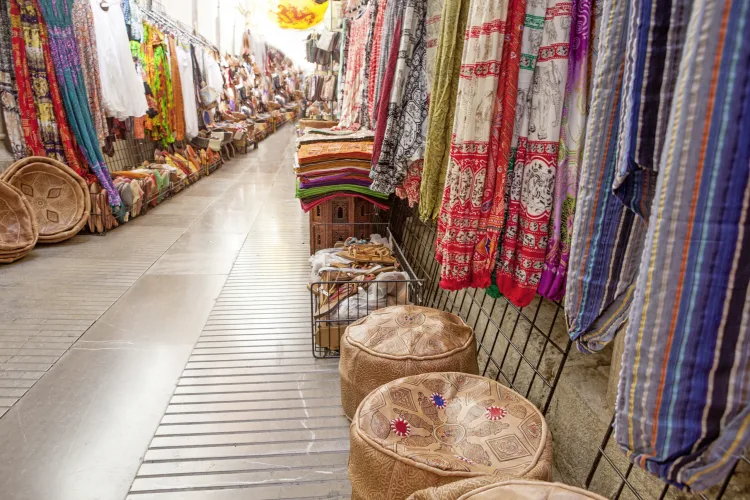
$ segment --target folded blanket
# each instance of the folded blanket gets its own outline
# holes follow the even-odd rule
[[[296,197],[302,199],[320,195],[341,192],[349,192],[363,194],[373,198],[388,199],[389,195],[373,191],[366,187],[349,184],[344,184],[340,185],[310,188],[304,189],[299,187],[299,179],[298,181],[296,191]]]
[[[357,193],[334,193],[314,197],[303,200],[299,200],[304,212],[308,212],[317,206],[331,199],[339,197],[351,197],[363,199],[384,210],[388,210],[389,206],[381,200]]]
[[[355,159],[371,161],[373,148],[373,143],[369,141],[359,141],[357,142],[337,142],[315,143],[309,143],[301,145],[298,152],[298,163],[302,166],[310,163],[319,162],[330,160],[351,160]]]

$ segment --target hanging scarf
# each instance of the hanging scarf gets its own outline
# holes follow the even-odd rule
[[[429,108],[431,86],[434,79],[435,62],[441,15],[444,0],[427,0],[425,50],[425,73],[428,108]],[[396,187],[396,194],[399,198],[407,200],[411,208],[419,203],[427,130],[428,120],[424,119],[420,133],[422,137],[422,145],[415,159],[410,162],[403,183]]]
[[[160,141],[164,144],[171,144],[174,140],[173,132],[174,128],[172,112],[174,108],[174,96],[169,62],[163,33],[154,25],[144,23],[144,40],[143,44],[144,62],[144,68],[146,72],[147,82],[150,88],[157,107],[158,114],[152,118],[146,120],[146,129],[150,131],[152,140]]]
[[[373,181],[371,189],[386,194],[393,193],[397,185],[401,183],[406,175],[408,164],[420,155],[424,144],[423,125],[427,118],[428,101],[427,96],[425,59],[426,19],[426,5],[424,1],[407,0],[404,10],[401,39],[399,44],[393,86],[388,104],[387,121],[378,159],[373,158],[374,164],[371,174]]]
[[[99,140],[103,142],[108,133],[106,119],[102,102],[102,92],[100,79],[97,47],[93,16],[89,0],[74,0],[72,10],[72,20],[75,27],[75,33],[88,99],[90,109]]]
[[[489,210],[484,209],[479,223],[478,240],[472,259],[472,275],[470,287],[485,288],[492,283],[492,271],[496,260],[498,243],[503,228],[506,208],[505,198],[507,174],[517,104],[518,76],[520,68],[519,60],[516,55],[520,53],[523,29],[526,13],[526,0],[510,0],[508,15],[506,41],[503,45],[498,89],[496,94],[490,136],[489,151],[486,183],[493,193]],[[494,188],[490,185],[494,182]]]
[[[368,127],[374,130],[375,126],[375,106],[378,78],[378,71],[383,43],[383,31],[386,13],[388,4],[388,0],[380,0],[375,3],[377,8],[372,34],[372,39],[369,62],[367,90],[367,115],[370,119]]]
[[[437,259],[441,266],[441,287],[447,290],[456,290],[468,287],[472,284],[471,260],[477,241],[479,223],[484,213],[489,211],[494,193],[494,174],[487,171],[489,150],[490,131],[498,85],[502,53],[505,37],[508,0],[489,2],[471,1],[461,63],[461,74],[458,89],[457,110],[454,119],[451,146],[442,206],[438,223],[437,245]]]
[[[372,120],[371,115],[371,110],[369,102],[370,86],[369,88],[371,78],[370,71],[374,59],[373,48],[375,41],[375,33],[377,29],[377,19],[380,12],[380,8],[377,1],[373,1],[370,6],[371,12],[364,52],[365,57],[363,62],[359,103],[359,113],[361,126],[368,128]]]
[[[174,90],[173,106],[171,110],[172,116],[172,122],[174,123],[175,141],[184,141],[186,133],[185,108],[183,90],[175,40],[173,36],[169,36],[168,41],[169,45],[170,65],[172,81],[172,87]]]
[[[341,105],[341,116],[339,120],[338,129],[360,130],[360,119],[363,71],[365,62],[365,48],[367,44],[367,34],[370,29],[370,23],[373,7],[368,6],[359,18],[352,22],[349,31],[349,43],[346,67],[346,78],[344,82],[344,93]]]
[[[24,135],[24,139],[28,154],[35,156],[46,156],[45,146],[42,141],[39,121],[34,100],[34,94],[26,51],[23,24],[21,18],[21,10],[17,0],[10,0],[9,11],[12,29],[12,41],[13,59],[18,96],[18,102]]]
[[[505,232],[503,250],[499,257],[502,261],[497,277],[498,290],[518,307],[524,307],[531,303],[536,293],[540,280],[547,248],[555,178],[558,157],[563,101],[567,75],[572,6],[569,0],[558,0],[547,5],[542,34],[542,38],[534,71],[530,95],[528,127],[520,131],[515,158],[511,200],[508,209],[508,227]]]
[[[654,10],[640,17],[641,25],[658,34],[665,19],[671,28],[685,16],[690,15],[683,51],[679,63],[679,73],[666,136],[651,135],[663,148],[646,242],[627,329],[616,411],[615,436],[631,461],[672,484],[700,492],[723,482],[750,444],[750,169],[750,37],[750,4],[744,1],[697,0],[670,6],[668,2],[654,2]],[[674,55],[681,42],[667,45],[667,54]],[[650,64],[645,64],[643,79],[649,81]]]
[[[89,168],[94,174],[108,194],[109,203],[115,207],[119,207],[121,202],[118,192],[114,186],[103,158],[89,108],[85,87],[72,20],[72,5],[70,0],[38,0],[38,5],[48,26],[51,52],[55,70],[67,116],[74,136],[84,155]]]
[[[394,28],[393,39],[394,43],[388,55],[389,62],[384,75],[384,82],[381,90],[385,95],[390,95],[395,77],[396,62],[398,57],[398,48],[402,34],[402,20],[398,14]],[[385,134],[388,121],[388,101],[384,99],[378,102],[376,113],[376,127],[374,135],[372,161],[377,162],[380,157],[381,148]],[[404,5],[395,0],[391,4],[395,10],[398,5]]]
[[[441,14],[440,29],[435,60],[435,77],[431,90],[431,103],[428,115],[426,140],[420,192],[420,217],[424,220],[435,219],[440,212],[449,152],[446,146],[454,120],[462,56],[464,45],[464,36],[469,10],[469,0],[445,0]]]
[[[18,91],[16,85],[16,75],[13,66],[13,52],[11,38],[10,11],[4,1],[0,1],[0,108],[2,108],[6,131],[10,140],[11,151],[15,159],[19,160],[26,155],[26,145],[23,139],[23,127],[18,107]]]
[[[552,300],[561,300],[564,296],[568,264],[570,257],[570,244],[577,192],[580,163],[583,152],[583,140],[586,132],[588,77],[588,53],[591,22],[591,0],[574,0],[571,24],[574,28],[571,37],[569,68],[563,107],[559,159],[555,185],[552,231],[539,288],[539,294]]]

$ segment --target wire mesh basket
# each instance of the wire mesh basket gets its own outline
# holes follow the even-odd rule
[[[387,235],[392,251],[398,262],[398,271],[405,273],[409,278],[376,280],[365,270],[353,280],[341,281],[314,281],[309,284],[311,309],[312,351],[315,358],[339,357],[341,337],[348,325],[379,309],[391,306],[413,304],[420,305],[424,302],[423,291],[423,281],[418,278],[404,256],[403,252],[392,236],[386,224],[365,224],[374,231],[380,230]],[[318,230],[324,230],[325,224],[317,224]],[[327,301],[320,298],[326,297]]]

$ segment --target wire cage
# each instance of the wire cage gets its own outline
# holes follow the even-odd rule
[[[373,279],[373,275],[363,271],[352,280],[350,276],[345,277],[347,281],[317,281],[310,283],[312,347],[314,357],[319,358],[338,357],[341,337],[348,325],[383,307],[412,304],[419,305],[423,304],[424,298],[421,280],[417,278],[402,250],[391,234],[386,223],[356,223],[347,225],[353,227],[356,235],[358,228],[366,228],[368,236],[373,232],[387,235],[393,254],[398,261],[398,270],[407,274],[409,279]],[[312,231],[326,231],[331,224],[315,224]]]

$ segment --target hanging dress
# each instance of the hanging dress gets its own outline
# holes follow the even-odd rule
[[[99,73],[99,64],[93,13],[90,0],[74,0],[72,10],[72,18],[75,28],[75,34],[78,45],[78,50],[85,82],[90,109],[99,140],[103,142],[108,133],[108,129],[102,99],[101,79]]]
[[[190,53],[179,44],[177,47],[177,53],[181,85],[182,89],[184,108],[184,116],[186,131],[186,136],[188,140],[198,136],[199,130],[198,114],[196,98],[193,67],[192,66],[192,59]]]
[[[441,266],[441,288],[448,290],[459,290],[470,286],[472,281],[471,260],[477,241],[477,232],[483,212],[488,211],[493,197],[494,177],[487,184],[490,131],[499,79],[502,50],[505,38],[508,0],[488,2],[471,0],[461,63],[461,70],[446,179],[437,232],[437,259]]]
[[[139,117],[145,114],[148,108],[141,80],[136,71],[130,50],[130,46],[122,11],[117,3],[111,3],[107,11],[102,8],[99,0],[90,0],[95,26],[99,69],[102,91],[102,102],[106,115],[120,120],[124,120],[130,117]]]

